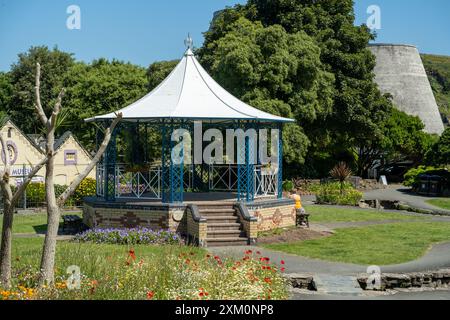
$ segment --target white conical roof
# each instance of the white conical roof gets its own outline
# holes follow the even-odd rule
[[[190,48],[189,47],[182,59],[171,73],[158,87],[142,98],[129,106],[117,111],[122,113],[124,121],[152,121],[166,119],[180,119],[220,121],[225,120],[254,120],[268,122],[290,122],[294,120],[273,115],[259,110],[239,100],[224,89],[208,74],[198,62]],[[95,117],[85,120],[90,121],[116,118],[115,112]]]

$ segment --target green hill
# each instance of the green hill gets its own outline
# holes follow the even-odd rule
[[[450,56],[442,56],[426,54],[422,54],[422,59],[426,70],[435,96],[441,112],[447,116],[447,118],[450,118]]]

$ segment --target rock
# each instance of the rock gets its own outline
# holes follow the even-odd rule
[[[427,288],[446,288],[450,283],[450,269],[444,269],[433,272],[428,272],[422,273],[418,272],[414,273],[397,274],[391,273],[381,273],[381,286],[380,290],[399,289],[408,289]],[[360,286],[364,290],[368,290],[367,281],[370,275],[366,274],[362,274],[358,276],[357,280]]]
[[[317,291],[317,287],[312,275],[295,273],[291,273],[293,274],[285,274],[284,276],[290,283],[293,288],[301,289],[305,289],[315,291]]]
[[[367,203],[363,201],[361,201],[358,205],[359,207],[365,209],[369,209],[370,207],[371,206]]]
[[[424,275],[421,273],[412,273],[411,275],[410,273],[411,285],[414,287],[422,287],[424,278]]]

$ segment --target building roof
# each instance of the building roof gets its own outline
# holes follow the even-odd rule
[[[54,144],[54,149],[56,153],[63,145],[67,140],[68,138],[73,137],[73,138],[80,147],[80,148],[84,150],[88,157],[92,158],[92,156],[84,147],[76,137],[77,136],[73,135],[71,131],[66,131],[60,136],[56,138]],[[30,134],[26,136],[35,143],[33,144],[43,152],[45,152],[46,144],[46,140],[44,136],[37,134]]]
[[[11,125],[34,147],[41,153],[44,154],[46,147],[46,140],[44,136],[40,134],[26,134],[20,130],[20,128],[8,117],[4,117],[0,119],[0,129],[9,123]],[[69,137],[73,137],[73,138],[80,147],[88,156],[88,157],[92,158],[92,155],[84,147],[76,137],[71,131],[66,131],[60,137],[55,138],[54,147],[55,152],[59,150]]]
[[[44,153],[34,139],[30,138],[31,137],[23,133],[21,129],[11,120],[9,116],[7,116],[0,119],[0,129],[1,129],[9,123],[11,125],[24,137],[27,141],[41,153]]]
[[[181,119],[215,121],[234,120],[252,120],[262,122],[293,122],[294,120],[273,115],[257,109],[239,100],[223,88],[207,73],[194,56],[189,46],[180,62],[165,80],[151,92],[136,102],[116,112],[87,119],[85,121],[97,121],[116,118],[116,113],[122,113],[124,121],[160,121],[164,119]]]

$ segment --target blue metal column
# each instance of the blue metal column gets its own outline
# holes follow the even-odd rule
[[[283,126],[281,123],[278,126],[279,131],[278,152],[279,152],[278,159],[278,190],[277,188],[278,193],[278,197],[280,200],[283,196],[283,186],[282,188],[283,180],[283,175],[282,177],[283,171],[283,136],[282,132]]]
[[[100,197],[99,190],[102,183],[103,185],[104,187],[105,185],[105,181],[99,179],[99,168],[102,166],[104,166],[105,160],[105,155],[103,155],[103,156],[96,166],[96,196],[99,197]],[[96,152],[99,148],[100,143],[99,142],[101,138],[100,137],[100,130],[97,126],[96,131],[96,150],[95,148]],[[103,177],[104,179],[104,175],[103,173]]]
[[[177,127],[172,123],[170,124],[163,124],[162,129],[162,199],[163,203],[183,202],[183,198],[184,188],[183,184],[184,174],[184,160],[179,164],[174,164],[172,157],[172,151],[177,142],[171,141],[172,133]],[[184,158],[183,149],[180,154],[183,160]]]
[[[247,179],[246,176],[247,172],[245,164],[245,159],[246,153],[244,150],[244,158],[242,158],[242,153],[240,153],[238,149],[237,152],[237,165],[238,169],[237,176],[237,183],[238,187],[237,192],[237,200],[240,201],[244,201],[246,198],[246,183]],[[238,125],[234,127],[236,128],[240,128],[239,122]],[[246,150],[245,145],[248,143],[244,143],[244,147]],[[237,147],[240,147],[238,143]]]
[[[116,144],[117,132],[119,126],[117,126],[112,133],[111,138],[105,153],[105,181],[104,192],[106,201],[115,201],[116,197],[115,198],[116,184],[116,166],[117,148]]]
[[[161,186],[162,202],[167,204],[168,200],[167,195],[166,193],[170,184],[169,185],[168,178],[167,164],[166,157],[167,159],[166,150],[166,133],[167,129],[165,124],[162,124],[161,131],[161,138],[162,136],[161,143]]]
[[[255,166],[253,162],[254,157],[255,147],[253,143],[254,142],[252,139],[251,141],[249,137],[246,137],[246,152],[245,152],[247,176],[246,187],[247,187],[246,194],[246,201],[249,202],[253,202],[254,200],[255,192],[254,187],[255,187],[254,183],[255,171],[254,173]]]
[[[237,193],[238,197],[238,201],[242,201],[251,202],[254,200],[254,167],[253,160],[255,149],[253,143],[248,136],[246,136],[244,146],[244,154],[242,159],[239,159],[239,152],[238,155],[238,191]],[[250,128],[247,124],[244,128],[246,130]]]

